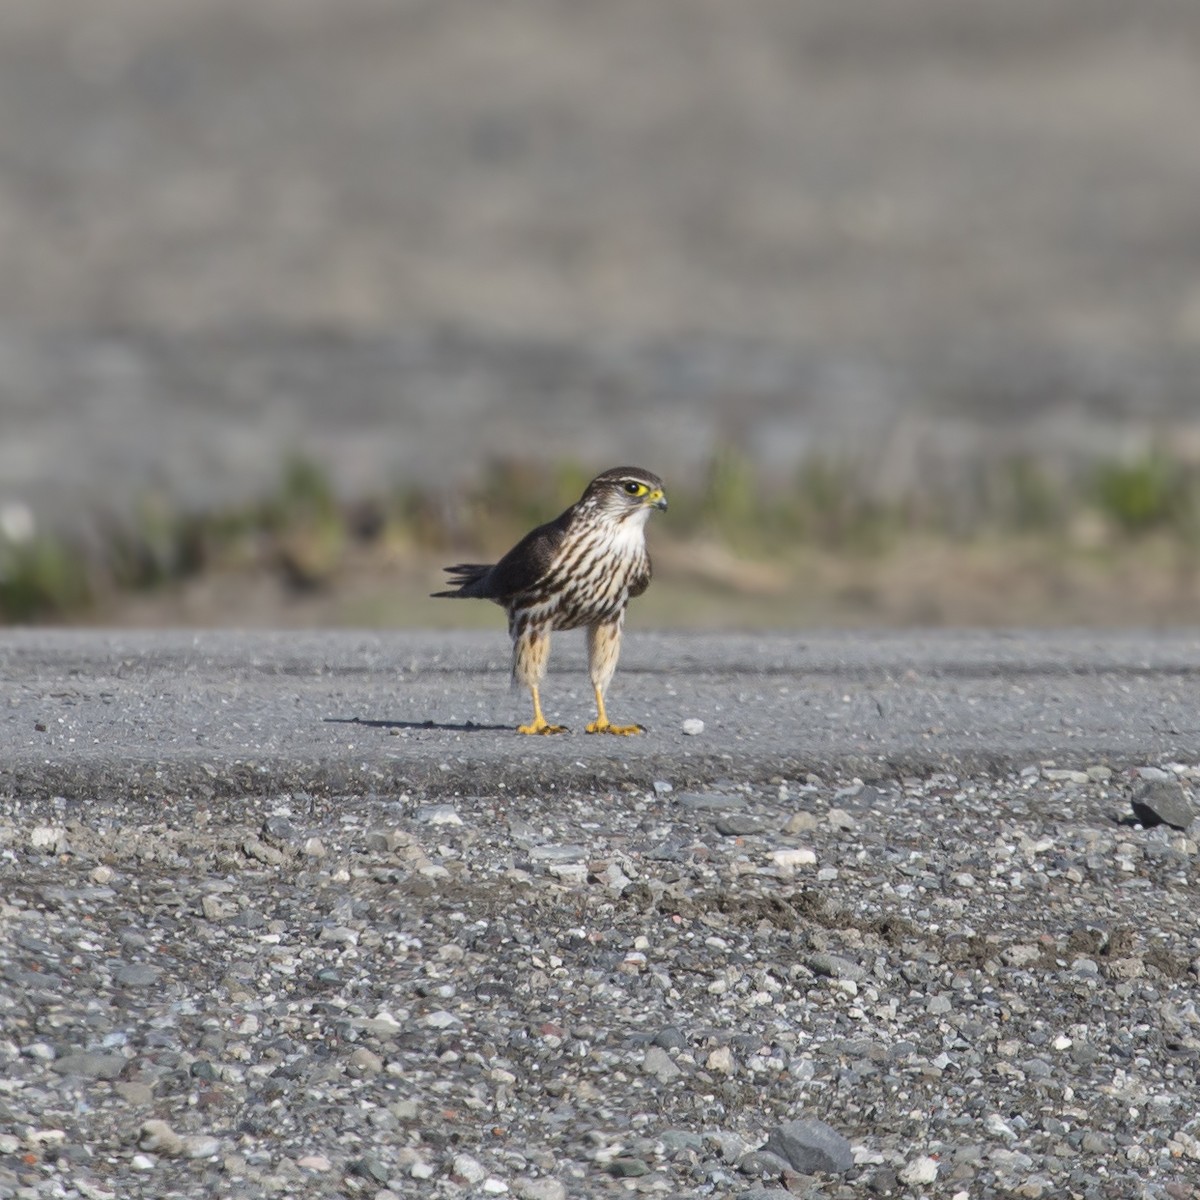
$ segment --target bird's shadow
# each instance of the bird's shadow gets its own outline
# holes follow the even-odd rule
[[[413,721],[393,719],[370,719],[357,717],[327,717],[323,719],[325,723],[334,723],[354,725],[368,728],[465,732],[502,732],[511,730],[512,726],[507,725],[479,723],[469,720],[465,722],[436,722],[431,719],[422,721]]]

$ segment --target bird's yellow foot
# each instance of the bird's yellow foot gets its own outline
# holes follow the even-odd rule
[[[542,719],[517,727],[517,733],[531,735],[546,735],[564,733],[568,732],[568,727],[561,725],[553,725]]]
[[[643,733],[645,728],[637,724],[627,725],[615,725],[605,720],[596,720],[585,727],[588,734],[603,733],[624,736]]]

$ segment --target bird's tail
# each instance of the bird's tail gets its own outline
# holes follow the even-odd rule
[[[463,598],[487,598],[486,580],[494,564],[459,564],[445,568],[449,583],[454,585],[452,589],[431,593],[433,597]]]

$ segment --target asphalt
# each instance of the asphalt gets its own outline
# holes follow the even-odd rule
[[[277,633],[8,630],[0,638],[0,682],[6,698],[0,723],[0,794],[16,804],[55,799],[126,804],[131,812],[275,795],[370,796],[530,793],[569,788],[648,788],[661,779],[675,787],[802,778],[808,772],[876,778],[933,771],[1000,772],[1032,765],[1124,767],[1195,759],[1200,731],[1200,633],[1104,632],[852,633],[763,636],[655,634],[630,631],[608,706],[614,720],[642,722],[643,735],[623,738],[584,735],[591,701],[578,635],[560,635],[543,695],[548,717],[571,726],[571,734],[544,738],[520,737],[513,727],[527,716],[527,698],[509,690],[504,633]],[[683,732],[690,717],[705,723],[701,734]]]

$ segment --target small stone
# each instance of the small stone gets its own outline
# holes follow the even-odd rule
[[[332,1169],[332,1162],[322,1154],[312,1154],[303,1156],[297,1160],[297,1165],[304,1169],[322,1173],[327,1172]]]
[[[168,1156],[179,1156],[183,1148],[183,1139],[162,1119],[152,1119],[144,1122],[140,1128],[138,1142],[139,1148],[150,1153]]]
[[[322,841],[319,837],[314,836],[307,838],[302,847],[302,853],[307,857],[320,859],[326,856],[326,849]]]
[[[910,1186],[918,1186],[930,1184],[936,1181],[939,1167],[938,1161],[929,1156],[919,1156],[910,1161],[899,1173],[899,1179],[904,1183]]]
[[[788,848],[772,851],[767,857],[780,869],[788,872],[793,871],[798,867],[815,865],[817,861],[816,853],[808,848]]]
[[[424,1024],[434,1029],[445,1029],[461,1024],[460,1018],[447,1010],[438,1010],[425,1015]]]
[[[1134,772],[1140,779],[1150,781],[1164,781],[1172,778],[1171,774],[1165,770],[1161,768],[1149,766],[1144,766],[1139,768],[1135,768]]]
[[[285,853],[276,847],[271,846],[252,836],[245,839],[242,844],[243,853],[248,857],[266,866],[280,866],[285,860]]]
[[[1077,784],[1083,784],[1089,782],[1089,776],[1085,771],[1070,769],[1063,769],[1045,768],[1042,772],[1043,777],[1049,782],[1061,782]]]
[[[736,814],[718,816],[714,823],[715,830],[723,836],[732,837],[752,835],[763,832],[761,824],[750,815]]]
[[[607,1172],[615,1178],[634,1178],[649,1174],[649,1167],[641,1158],[634,1158],[622,1157],[613,1159],[607,1166]]]
[[[534,862],[553,862],[582,863],[589,857],[588,848],[578,844],[556,844],[554,845],[543,845],[531,847],[528,852],[529,859]]]
[[[129,1105],[140,1106],[148,1105],[153,1099],[153,1087],[141,1081],[119,1081],[114,1084],[114,1092]]]
[[[205,919],[213,923],[227,920],[238,912],[237,904],[231,900],[214,895],[204,895],[201,900],[201,911]]]
[[[856,828],[858,823],[856,818],[843,808],[836,807],[829,810],[827,817],[828,823],[835,829],[843,831],[852,831]]]
[[[807,1118],[782,1123],[771,1130],[763,1149],[780,1156],[790,1163],[793,1169],[802,1173],[814,1173],[818,1172],[845,1173],[854,1166],[853,1152],[849,1141],[823,1121]]]
[[[91,1052],[80,1052],[64,1055],[55,1059],[51,1065],[53,1070],[62,1075],[76,1076],[104,1080],[115,1080],[125,1068],[127,1061],[122,1055]]]
[[[1006,965],[1017,968],[1022,968],[1039,960],[1042,954],[1041,946],[1030,943],[1017,943],[1007,947],[1000,953],[1000,958]]]
[[[673,786],[669,781],[663,780],[654,780],[652,786],[655,796],[669,795],[673,790]]]
[[[110,883],[114,877],[114,872],[111,867],[102,864],[93,869],[90,874],[90,878],[92,882],[98,885],[105,885]]]
[[[708,1056],[706,1060],[706,1067],[710,1070],[716,1071],[729,1076],[735,1072],[735,1062],[732,1052],[728,1046],[722,1046],[714,1049]]]
[[[365,836],[366,849],[371,852],[391,854],[409,848],[413,841],[412,836],[403,831],[392,829],[375,829],[367,832]]]
[[[475,1158],[465,1153],[460,1153],[454,1157],[452,1164],[452,1173],[472,1186],[481,1183],[487,1176],[487,1172],[483,1165]]]
[[[802,811],[792,815],[784,826],[784,832],[788,834],[797,834],[810,832],[819,827],[819,819],[814,813]]]
[[[40,825],[34,827],[29,833],[29,842],[31,849],[49,855],[68,853],[68,843],[65,829],[58,826]]]
[[[154,1159],[145,1154],[138,1153],[133,1155],[130,1160],[130,1164],[133,1169],[141,1171],[150,1171],[154,1169],[156,1164]]]
[[[512,1181],[512,1191],[518,1200],[567,1200],[567,1188],[560,1180],[551,1177],[535,1178],[520,1176]]]
[[[368,1154],[350,1164],[350,1169],[352,1173],[361,1177],[385,1185],[392,1173],[386,1163],[376,1156]]]
[[[1006,1142],[1017,1141],[1017,1134],[1014,1129],[997,1114],[993,1113],[986,1117],[983,1124],[984,1131],[990,1136]]]
[[[849,979],[860,982],[866,978],[867,971],[860,965],[847,958],[819,951],[808,958],[808,966],[817,975],[837,979]]]
[[[460,826],[464,823],[452,804],[423,804],[418,806],[416,816],[419,821],[438,826],[445,825]]]
[[[790,1164],[778,1155],[766,1150],[758,1150],[745,1154],[737,1163],[739,1172],[753,1178],[762,1179],[780,1179],[784,1172],[790,1169]]]
[[[619,895],[632,881],[624,872],[618,862],[610,862],[599,875],[599,879],[609,891]]]
[[[367,1048],[361,1047],[356,1049],[350,1054],[347,1065],[349,1072],[353,1075],[360,1077],[367,1077],[379,1074],[383,1070],[384,1064],[380,1056]]]
[[[1144,781],[1131,796],[1131,806],[1135,817],[1147,829],[1164,823],[1178,829],[1186,829],[1200,813],[1179,781],[1174,779]]]
[[[748,802],[744,796],[737,794],[714,793],[681,793],[678,797],[677,803],[684,808],[701,811],[708,810],[723,810],[742,809],[746,807]]]
[[[1089,780],[1096,782],[1108,782],[1112,777],[1113,773],[1111,768],[1102,764],[1095,764],[1086,768],[1086,773]]]
[[[299,840],[299,830],[290,818],[282,814],[276,814],[266,818],[263,824],[262,833],[276,842],[291,843]]]
[[[652,1044],[665,1050],[682,1049],[687,1046],[687,1039],[684,1033],[678,1028],[674,1026],[664,1026],[652,1037]]]
[[[157,983],[161,974],[161,970],[148,964],[136,963],[121,963],[114,968],[113,975],[115,982],[124,987],[149,987]]]
[[[422,1160],[416,1160],[409,1169],[410,1176],[415,1179],[426,1180],[432,1178],[435,1173],[435,1166]]]
[[[682,724],[682,731],[685,735],[692,736],[703,734],[705,727],[704,721],[698,718],[686,718]]]
[[[704,1141],[700,1134],[687,1130],[668,1129],[664,1131],[658,1136],[668,1156],[682,1150],[687,1150],[698,1154],[704,1149]]]
[[[588,873],[586,863],[552,863],[547,866],[547,873],[565,884],[573,886],[582,884],[586,881]]]
[[[220,1153],[221,1143],[219,1139],[209,1135],[194,1134],[185,1136],[182,1140],[182,1157],[190,1159],[202,1159],[215,1157]]]
[[[61,1129],[38,1129],[29,1131],[25,1136],[25,1140],[28,1145],[35,1147],[63,1146],[66,1141],[66,1132]]]
[[[653,1076],[663,1083],[670,1083],[683,1074],[682,1070],[670,1057],[665,1050],[658,1046],[652,1045],[647,1049],[642,1062],[642,1071]]]

